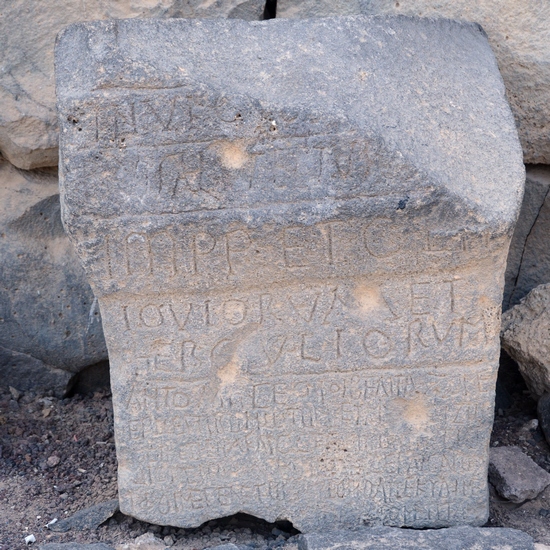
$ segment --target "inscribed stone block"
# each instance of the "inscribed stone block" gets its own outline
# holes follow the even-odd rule
[[[56,60],[61,137],[60,171],[64,220],[99,300],[111,360],[121,511],[150,522],[192,527],[212,518],[243,512],[272,521],[285,518],[302,531],[382,522],[393,526],[436,527],[486,521],[488,448],[499,347],[499,318],[506,253],[521,197],[524,174],[521,151],[497,66],[482,30],[476,25],[398,17],[257,21],[99,21],[71,26],[59,37]]]

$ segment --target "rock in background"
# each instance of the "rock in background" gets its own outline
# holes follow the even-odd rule
[[[510,247],[505,278],[505,287],[503,303],[504,310],[519,303],[532,289],[541,284],[550,283],[550,167],[542,166],[527,166],[525,192],[521,210]]]
[[[544,394],[550,392],[550,283],[535,288],[518,304],[503,314],[501,339],[503,348],[518,363],[520,371],[534,397],[539,398]]]
[[[58,162],[58,136],[54,81],[53,50],[57,33],[71,23],[86,20],[143,17],[171,18],[176,17],[219,17],[259,20],[263,17],[265,0],[121,0],[90,0],[83,3],[63,0],[54,3],[16,0],[2,7],[0,14],[0,106],[0,153],[13,164],[0,159],[0,383],[24,390],[52,390],[60,396],[66,391],[74,373],[107,358],[98,306],[61,224],[57,170],[24,171],[42,167],[56,167]]]
[[[74,373],[85,367],[108,358],[98,308],[87,280],[61,224],[57,171],[22,171],[5,162],[0,162],[0,377],[2,384],[24,389],[35,387],[60,391],[69,378],[51,367]]]
[[[550,474],[539,466],[517,446],[495,447],[490,449],[489,480],[502,497],[515,503],[521,503],[526,500],[536,498],[550,483]]]
[[[373,15],[387,14],[429,17],[440,17],[480,23],[486,32],[498,62],[507,90],[507,97],[515,117],[526,163],[550,163],[550,3],[537,0],[526,0],[519,3],[515,0],[482,0],[475,2],[468,0],[353,0],[349,2],[326,0],[278,0],[277,17],[309,17],[356,14]]]
[[[71,23],[99,19],[143,18],[202,17],[227,17],[249,19],[261,19],[264,2],[257,0],[210,0],[87,0],[81,3],[70,0],[58,0],[54,2],[31,2],[27,0],[13,0],[4,5],[0,13],[0,51],[2,55],[0,68],[0,153],[18,168],[29,169],[58,165],[58,132],[55,99],[53,52],[55,38],[58,32]]]

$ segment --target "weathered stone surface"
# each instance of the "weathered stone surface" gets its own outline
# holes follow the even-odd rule
[[[526,163],[550,164],[550,3],[537,0],[524,0],[519,6],[516,0],[410,0],[399,1],[391,0],[357,0],[333,2],[329,0],[278,0],[276,17],[311,17],[331,15],[347,15],[352,13],[368,15],[390,14],[395,15],[419,16],[429,18],[440,17],[480,23],[487,33],[507,89],[507,97],[515,117]]]
[[[61,224],[58,182],[56,173],[44,171],[27,172],[19,170],[4,161],[0,163],[0,347],[8,351],[1,353],[0,373],[10,378],[10,384],[19,389],[43,388],[51,374],[52,389],[57,389],[65,375],[58,379],[58,373],[49,371],[49,367],[75,372],[86,366],[105,359],[107,354],[98,307],[79,261]],[[16,368],[21,368],[21,379],[17,381]]]
[[[494,447],[490,448],[489,480],[501,496],[515,503],[520,503],[538,496],[550,483],[550,474],[539,466],[517,446],[509,446],[505,447]]]
[[[535,546],[532,538],[524,532],[514,529],[502,528],[478,528],[462,526],[444,529],[419,531],[398,529],[387,527],[380,527],[350,531],[337,531],[300,535],[299,550],[454,550],[534,550]]]
[[[119,504],[118,499],[113,499],[92,506],[79,511],[70,517],[61,520],[53,524],[49,528],[53,531],[59,532],[78,531],[96,529],[119,510]]]
[[[114,550],[112,546],[102,543],[96,543],[88,544],[78,543],[72,542],[74,543],[47,543],[39,545],[39,550]]]
[[[242,511],[272,521],[286,517],[301,531],[374,522],[422,527],[485,522],[487,515],[487,464],[497,363],[504,264],[524,180],[519,142],[492,51],[478,25],[410,18],[355,18],[246,22],[232,21],[131,21],[70,26],[60,37],[56,59],[61,135],[61,185],[64,221],[100,301],[111,360],[121,511],[148,521],[187,527]]]
[[[81,21],[110,19],[158,17],[162,18],[227,17],[250,19],[261,18],[263,7],[259,1],[227,0],[87,0],[81,3],[70,0],[58,0],[54,3],[48,2],[36,2],[30,6],[28,0],[10,0],[2,9],[0,16],[0,50],[2,54],[0,67],[0,153],[18,168],[29,169],[47,166],[58,166],[58,128],[56,119],[53,56],[55,37],[67,25]]]
[[[277,0],[276,18],[300,18],[321,17],[338,16],[357,15],[361,13],[361,4],[360,0]]]
[[[532,289],[541,284],[550,283],[550,167],[538,166],[527,167],[525,192],[521,209],[510,247],[505,277],[505,287],[503,303],[504,310],[519,303]]]
[[[518,364],[521,373],[534,397],[538,398],[550,391],[550,283],[535,288],[517,305],[505,312],[502,317],[502,327],[501,332],[502,346],[506,351]]]

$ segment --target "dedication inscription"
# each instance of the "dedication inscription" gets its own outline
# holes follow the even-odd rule
[[[474,25],[403,18],[355,18],[260,22],[179,20],[99,22],[71,26],[58,38],[56,65],[61,134],[61,182],[63,218],[100,303],[111,363],[121,511],[154,523],[191,527],[216,517],[244,512],[270,520],[289,519],[299,530],[381,523],[394,526],[433,527],[486,522],[488,500],[486,474],[499,343],[500,302],[506,253],[521,194],[523,175],[521,152],[497,67],[482,30]]]

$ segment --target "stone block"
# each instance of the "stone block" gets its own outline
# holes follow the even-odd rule
[[[506,499],[516,503],[521,503],[527,500],[535,498],[550,484],[550,474],[539,466],[517,446],[492,447],[490,451],[489,479],[499,494]]]
[[[526,383],[534,398],[539,399],[544,393],[550,393],[550,340],[548,336],[550,332],[550,284],[537,286],[517,305],[505,312],[502,317],[502,346],[511,357],[518,363],[519,369]]]
[[[430,527],[486,522],[488,449],[499,348],[500,311],[506,254],[525,179],[520,147],[498,69],[484,34],[477,25],[414,18],[349,18],[257,22],[189,20],[101,22],[71,26],[59,37],[56,62],[61,141],[60,179],[64,221],[100,303],[111,363],[121,511],[149,522],[189,527],[240,511],[269,520],[288,519],[301,531],[383,522],[395,526]]]
[[[277,17],[320,17],[355,14],[372,15],[401,15],[434,18],[440,17],[479,23],[487,33],[507,89],[507,94],[517,125],[526,163],[550,164],[550,142],[548,134],[550,123],[550,3],[537,0],[524,0],[519,7],[516,0],[407,0],[400,1],[388,0],[277,0]]]
[[[0,164],[0,347],[5,348],[0,361],[0,383],[10,384],[19,389],[59,389],[67,380],[67,375],[52,371],[49,366],[75,373],[84,367],[106,359],[107,353],[98,306],[73,247],[64,231],[61,220],[57,172],[44,170],[26,171],[17,169],[3,160]]]
[[[54,69],[53,57],[55,37],[65,26],[80,21],[131,18],[156,18],[233,17],[247,19],[261,19],[264,3],[258,0],[214,0],[206,2],[202,0],[87,0],[81,3],[70,0],[57,0],[53,2],[38,2],[29,4],[29,0],[10,0],[2,9],[0,20],[0,50],[2,54],[2,69],[0,79],[0,153],[13,164],[22,169],[30,169],[48,166],[58,166],[58,129],[55,106]]]
[[[419,531],[398,529],[387,527],[381,527],[351,531],[330,531],[322,533],[314,533],[300,536],[298,550],[535,550],[533,539],[527,534],[519,530],[506,528],[479,528],[462,526],[444,529]]]

